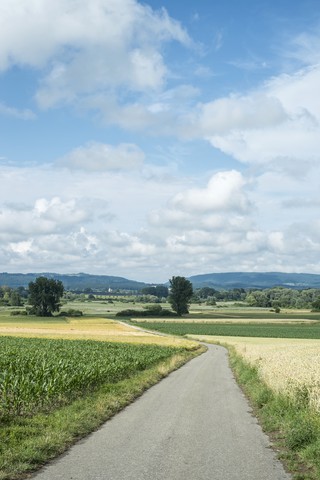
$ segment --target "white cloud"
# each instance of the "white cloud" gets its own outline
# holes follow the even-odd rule
[[[3,206],[0,211],[0,239],[7,241],[10,238],[14,239],[20,244],[28,236],[32,237],[50,234],[56,232],[66,232],[72,230],[74,226],[84,222],[90,221],[91,217],[90,213],[76,203],[75,199],[63,202],[59,197],[55,197],[49,200],[42,198],[37,199],[32,207],[25,206],[23,208],[18,204],[16,208],[14,204],[7,206]]]
[[[190,85],[180,85],[179,87],[166,89],[159,91],[145,94],[129,100],[127,98],[121,99],[113,92],[103,93],[99,92],[81,98],[76,106],[82,111],[93,111],[97,116],[100,121],[106,125],[117,125],[124,129],[148,133],[173,136],[172,135],[180,135],[180,124],[185,122],[185,118],[193,106],[195,99],[200,93],[198,89]]]
[[[148,281],[165,281],[174,274],[187,275],[213,271],[253,270],[316,271],[319,266],[320,240],[320,223],[313,220],[317,217],[319,196],[318,175],[309,174],[298,180],[278,172],[268,173],[255,178],[234,170],[215,173],[204,187],[201,180],[195,177],[153,176],[145,176],[143,170],[92,170],[89,176],[87,170],[50,167],[18,167],[8,166],[1,169],[0,180],[2,187],[0,194],[0,262],[9,271],[53,270],[64,272],[86,271],[91,273],[112,274]],[[293,198],[298,189],[302,198],[312,198],[316,203],[307,210],[291,204],[289,215],[283,201]],[[11,191],[15,191],[15,202],[8,203]]]
[[[227,98],[219,99],[203,105],[200,109],[200,113],[199,120],[200,120],[199,129],[205,136],[213,133],[218,134],[222,134],[231,130],[254,129],[263,129],[271,126],[275,126],[286,120],[287,116],[281,103],[277,98],[261,94],[255,94],[247,97],[233,96]]]
[[[226,171],[215,174],[210,180],[205,189],[192,189],[186,192],[178,194],[173,198],[172,203],[173,207],[187,211],[197,212],[223,211],[229,210],[240,211],[244,211],[248,208],[249,204],[247,197],[243,190],[245,183],[244,179],[240,172],[234,171]]]
[[[95,91],[121,87],[138,92],[148,89],[157,89],[163,85],[166,79],[167,71],[160,48],[164,42],[174,40],[188,46],[192,42],[183,27],[168,15],[164,9],[156,11],[134,0],[84,0],[48,2],[44,0],[29,0],[27,4],[24,0],[2,0],[0,7],[0,70],[5,71],[14,65],[27,66],[43,70],[44,74],[36,99],[42,108],[48,108],[62,101],[73,101],[77,96]]]
[[[65,166],[71,169],[77,169],[89,171],[127,170],[130,170],[140,168],[143,164],[145,156],[142,150],[134,144],[122,144],[115,146],[93,142],[83,147],[78,147],[57,162],[57,166]]]
[[[305,168],[311,168],[320,161],[320,105],[315,100],[315,93],[320,82],[320,65],[314,65],[290,75],[282,75],[273,78],[258,89],[244,96],[238,95],[218,99],[198,106],[198,113],[189,119],[189,127],[186,127],[185,134],[192,137],[197,136],[208,139],[212,145],[241,162],[256,165],[267,165],[273,168],[281,167],[284,171],[290,172],[294,175],[298,173],[303,162]]]

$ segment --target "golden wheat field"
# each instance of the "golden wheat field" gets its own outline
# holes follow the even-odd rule
[[[124,323],[110,319],[105,319],[97,317],[76,319],[71,318],[59,321],[54,319],[47,321],[45,319],[42,321],[14,321],[2,323],[0,319],[0,336],[7,336],[32,337],[75,339],[73,340],[95,340],[113,342],[131,343],[140,344],[157,344],[165,346],[173,346],[189,348],[191,349],[197,346],[195,342],[181,338],[143,331],[142,329],[130,326]]]
[[[263,338],[233,337],[195,336],[193,334],[192,338],[211,343],[229,344],[235,347],[236,351],[249,362],[258,366],[260,376],[266,383],[271,388],[276,392],[283,393],[294,399],[301,397],[308,398],[310,407],[320,413],[320,340],[300,339]]]

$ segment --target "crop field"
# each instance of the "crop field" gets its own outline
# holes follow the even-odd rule
[[[102,384],[118,382],[163,360],[178,352],[179,348],[150,345],[135,345],[90,341],[52,340],[47,339],[0,337],[0,419],[16,415],[31,415],[39,410],[48,409],[70,401],[78,396],[90,392]]]
[[[254,323],[218,323],[180,322],[147,322],[147,324],[135,321],[133,325],[144,326],[151,330],[155,330],[172,335],[206,335],[229,336],[252,337],[283,338],[291,338],[320,339],[320,322],[310,324],[306,323]]]
[[[320,340],[296,339],[277,339],[253,338],[201,336],[196,335],[192,337],[208,343],[219,343],[233,346],[240,355],[251,364],[257,366],[260,376],[273,391],[284,394],[297,401],[302,400],[307,400],[310,407],[320,413]]]
[[[234,318],[252,320],[264,319],[283,320],[297,320],[301,319],[308,320],[320,320],[320,312],[312,312],[308,309],[281,308],[280,312],[276,313],[273,309],[265,307],[250,307],[244,303],[242,304],[231,302],[217,302],[217,305],[209,305],[203,304],[199,305],[194,302],[190,307],[190,314],[186,318],[222,318]]]
[[[94,316],[87,311],[82,317],[53,316],[48,318],[24,315],[10,315],[12,308],[0,307],[0,479],[7,480],[15,478],[34,470],[63,451],[80,438],[91,432],[172,371],[203,351],[198,342],[187,339],[146,332],[109,317],[108,313],[98,310],[106,307],[95,304],[88,310],[97,312]]]
[[[99,317],[82,317],[78,318],[58,317],[45,318],[41,317],[25,316],[10,316],[5,311],[0,314],[0,336],[11,336],[45,338],[59,339],[98,340],[112,342],[120,342],[136,344],[157,344],[165,346],[179,346],[187,348],[194,348],[197,344],[188,340],[154,334],[143,331],[126,324],[111,319]]]

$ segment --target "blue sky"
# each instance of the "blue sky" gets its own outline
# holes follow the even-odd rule
[[[229,271],[279,271],[320,273],[319,173],[320,123],[320,9],[318,0],[292,1],[226,0],[222,2],[107,0],[28,0],[1,0],[0,9],[0,262],[2,272],[81,272],[116,275],[152,282],[165,282],[170,276]]]

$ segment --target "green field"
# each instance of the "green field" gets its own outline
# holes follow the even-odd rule
[[[102,384],[115,383],[131,376],[137,372],[144,370],[180,351],[178,348],[149,345],[132,345],[90,341],[55,340],[32,338],[0,337],[0,420],[17,415],[29,415],[61,405],[71,401],[80,395],[84,395],[92,391]]]
[[[320,339],[320,323],[311,324],[295,323],[260,323],[262,324],[254,323],[245,324],[235,323],[219,323],[181,322],[140,322],[136,321],[131,324],[172,335],[208,335],[229,336],[281,338]]]
[[[192,308],[189,315],[183,319],[186,321],[196,319],[218,319],[235,320],[239,319],[251,321],[263,319],[277,320],[278,321],[285,320],[298,321],[302,319],[313,321],[320,321],[320,313],[316,313],[296,310],[288,311],[281,313],[276,313],[272,312],[268,309],[254,308],[248,309],[244,309],[226,308],[206,310],[200,309],[197,313],[196,308]]]

